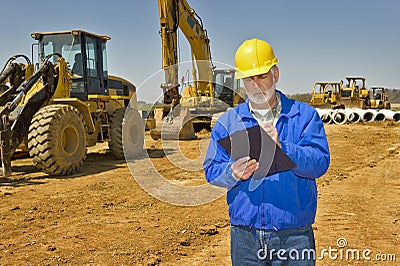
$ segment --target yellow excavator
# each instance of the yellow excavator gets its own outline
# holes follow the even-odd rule
[[[156,128],[151,129],[150,133],[153,139],[191,139],[196,138],[195,132],[205,128],[210,130],[213,115],[223,112],[228,108],[234,106],[243,101],[239,81],[235,79],[235,69],[216,70],[212,62],[210,47],[210,41],[201,19],[185,0],[158,0],[161,39],[162,43],[162,67],[165,73],[165,83],[160,85],[163,90],[163,110],[155,110]],[[183,96],[179,91],[180,84],[178,78],[179,63],[178,58],[178,43],[177,38],[179,28],[190,44],[192,57],[192,74],[193,84],[184,88]]]
[[[144,137],[144,123],[136,108],[136,87],[125,79],[109,75],[106,61],[106,43],[111,39],[107,36],[99,35],[80,30],[71,30],[56,32],[37,32],[30,34],[37,42],[38,59],[36,72],[31,60],[25,55],[11,56],[0,72],[0,120],[1,168],[3,176],[11,176],[11,157],[18,148],[28,151],[36,167],[51,175],[65,175],[74,173],[81,167],[86,157],[87,147],[93,146],[98,142],[108,141],[110,152],[115,158],[134,157],[143,151]]]

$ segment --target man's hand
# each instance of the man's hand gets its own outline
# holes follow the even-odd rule
[[[261,126],[272,139],[276,142],[279,147],[281,147],[281,144],[278,137],[278,133],[276,128],[272,125],[268,123],[263,123]]]
[[[255,159],[251,159],[251,161],[249,156],[247,156],[239,159],[231,165],[232,173],[233,177],[238,180],[246,180],[250,178],[250,177],[259,166],[259,164]]]

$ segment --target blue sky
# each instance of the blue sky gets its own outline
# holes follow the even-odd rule
[[[400,1],[394,0],[369,1],[361,0],[310,1],[286,0],[277,1],[259,0],[248,1],[230,0],[187,0],[191,6],[202,19],[211,41],[211,51],[213,60],[234,66],[234,55],[237,48],[245,39],[256,37],[263,39],[271,43],[280,62],[281,78],[277,86],[288,94],[310,92],[315,81],[342,81],[347,76],[364,76],[367,80],[367,86],[384,86],[390,88],[400,88]],[[158,85],[142,86],[146,80],[161,69],[161,42],[159,34],[158,6],[156,0],[138,1],[78,1],[74,0],[64,1],[24,1],[2,0],[0,61],[1,67],[11,55],[23,53],[30,55],[33,41],[30,36],[31,31],[54,31],[74,29],[81,29],[112,37],[108,44],[108,67],[110,73],[126,78],[138,87],[138,99],[153,102],[161,96],[162,92]],[[182,61],[190,59],[187,42],[181,35],[180,42]]]

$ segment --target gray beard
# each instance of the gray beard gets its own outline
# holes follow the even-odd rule
[[[274,97],[276,89],[276,83],[274,83],[271,87],[267,94],[262,97],[253,97],[252,95],[248,95],[248,97],[250,101],[251,102],[258,105],[263,105],[267,104],[269,105],[270,100]]]

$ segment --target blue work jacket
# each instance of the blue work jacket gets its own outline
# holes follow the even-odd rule
[[[317,205],[317,195],[316,178],[320,177],[327,171],[330,161],[330,154],[323,124],[315,109],[308,104],[290,99],[279,91],[281,97],[282,109],[276,125],[282,149],[296,165],[294,169],[266,176],[255,190],[249,190],[250,177],[247,181],[237,181],[232,175],[231,165],[234,161],[217,141],[240,130],[252,127],[258,124],[250,112],[248,102],[243,103],[223,114],[217,121],[212,131],[206,157],[203,165],[207,181],[214,185],[228,188],[227,199],[231,224],[271,230],[275,230],[291,228],[298,228],[313,224],[315,217]]]

